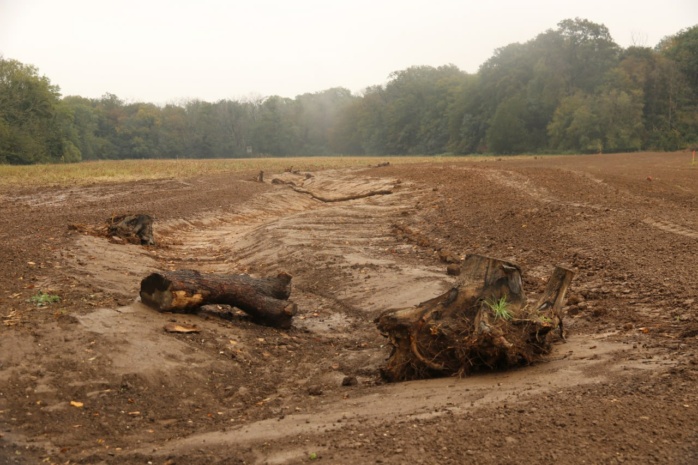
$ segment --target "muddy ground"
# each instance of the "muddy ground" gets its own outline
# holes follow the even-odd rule
[[[250,182],[251,174],[78,187],[0,188],[0,411],[0,464],[168,464],[404,463],[443,464],[572,463],[698,464],[698,171],[687,154],[632,154],[461,161],[320,172],[304,183],[318,195],[340,201],[323,202],[285,186]],[[391,350],[372,322],[381,311],[418,304],[445,291],[457,279],[447,275],[443,257],[461,258],[471,252],[515,261],[523,267],[525,291],[534,300],[556,263],[578,270],[568,296],[568,342],[557,342],[547,361],[511,371],[392,384],[382,383],[378,371]],[[154,270],[183,269],[268,276],[282,269],[294,275],[292,299],[300,308],[290,331],[256,326],[240,313],[221,306],[196,315],[160,314],[137,301],[140,280]],[[154,215],[157,247],[129,245],[68,229],[70,224],[98,226],[111,215],[140,211]],[[162,329],[170,321],[198,326],[199,334],[171,334]],[[341,197],[391,190],[391,194],[348,200]],[[39,291],[60,297],[60,302],[37,302]]]

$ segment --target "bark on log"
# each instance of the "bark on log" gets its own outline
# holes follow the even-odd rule
[[[275,277],[257,279],[246,275],[203,274],[193,270],[181,270],[169,272],[153,273],[142,280],[140,294],[142,302],[160,311],[183,313],[193,312],[201,306],[207,304],[228,304],[246,312],[258,323],[273,327],[286,328],[291,326],[292,319],[297,310],[296,304],[288,300],[291,290],[291,276],[283,272]]]
[[[387,380],[396,381],[457,374],[464,375],[476,370],[498,368],[530,363],[551,349],[546,335],[557,325],[561,328],[561,311],[565,293],[574,273],[558,266],[536,307],[528,308],[522,285],[520,268],[515,264],[493,258],[470,254],[463,262],[460,281],[446,293],[411,308],[387,311],[376,319],[377,328],[392,342],[393,350],[382,373]]]

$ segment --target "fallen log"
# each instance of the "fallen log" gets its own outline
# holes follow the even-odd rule
[[[162,312],[189,313],[194,312],[204,304],[226,304],[236,307],[250,315],[255,322],[269,326],[287,328],[291,326],[292,319],[297,310],[296,304],[288,300],[291,290],[291,275],[282,272],[277,277],[261,278],[253,278],[248,275],[202,274],[193,270],[181,270],[167,272],[153,273],[142,280],[140,294],[143,303]]]
[[[548,333],[557,326],[562,334],[562,308],[567,288],[573,276],[573,271],[557,266],[539,302],[531,307],[527,306],[519,267],[511,262],[478,255],[468,255],[463,263],[459,282],[446,293],[411,308],[386,311],[375,320],[378,328],[389,340],[393,348],[382,374],[389,382],[452,375],[463,376],[478,370],[503,368],[531,363],[552,350]]]

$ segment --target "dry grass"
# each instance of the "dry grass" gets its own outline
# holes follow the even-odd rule
[[[25,166],[0,165],[0,185],[10,186],[77,185],[172,178],[183,178],[232,172],[256,172],[262,170],[268,173],[280,172],[289,167],[304,171],[339,168],[365,167],[384,162],[395,164],[427,162],[441,162],[452,158],[436,157],[297,157],[292,158],[217,159],[213,160],[140,160],[94,161],[71,164],[48,164]]]

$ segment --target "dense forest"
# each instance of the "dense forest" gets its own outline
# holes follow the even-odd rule
[[[674,150],[698,144],[698,24],[664,39],[653,48],[634,46],[624,49],[615,44],[606,26],[578,18],[561,21],[556,29],[547,31],[525,43],[514,43],[501,48],[473,74],[465,73],[452,64],[439,67],[417,66],[392,73],[386,84],[369,87],[358,96],[343,88],[334,88],[290,99],[277,96],[255,99],[210,102],[194,100],[178,105],[157,106],[151,103],[127,103],[110,93],[97,100],[74,96],[61,97],[60,90],[32,66],[0,56],[0,163],[22,164],[103,159],[148,158],[204,158],[305,155],[380,155],[500,153],[591,153],[646,150]]]

